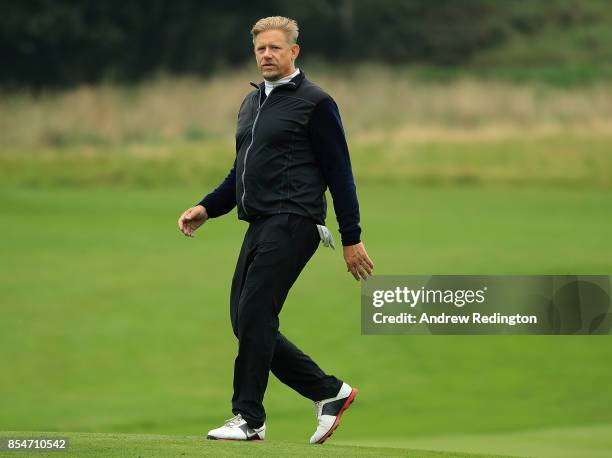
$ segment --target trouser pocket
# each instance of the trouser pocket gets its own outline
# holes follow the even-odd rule
[[[287,223],[292,239],[300,243],[304,243],[309,244],[309,242],[319,244],[320,237],[316,222],[310,218],[301,215],[293,214],[288,214],[288,219]]]

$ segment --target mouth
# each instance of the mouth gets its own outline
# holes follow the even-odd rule
[[[263,67],[261,68],[272,68],[276,66],[273,64],[265,64],[261,66]]]

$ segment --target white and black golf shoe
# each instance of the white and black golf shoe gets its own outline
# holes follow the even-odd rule
[[[339,424],[341,416],[348,408],[354,400],[357,394],[358,390],[345,383],[344,382],[337,395],[334,397],[315,402],[315,412],[318,424],[317,429],[310,439],[310,444],[322,444],[326,439],[330,437]]]
[[[265,423],[259,428],[254,429],[249,427],[247,423],[240,414],[238,414],[225,422],[223,426],[209,431],[207,435],[207,439],[216,440],[232,440],[241,441],[264,440],[265,436]]]

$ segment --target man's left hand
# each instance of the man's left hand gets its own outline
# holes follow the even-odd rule
[[[366,280],[367,275],[371,275],[374,265],[371,259],[370,259],[362,242],[357,244],[343,247],[344,258],[347,266],[347,271],[351,273],[358,282],[361,279]]]

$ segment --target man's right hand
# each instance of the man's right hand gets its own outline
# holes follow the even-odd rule
[[[202,205],[198,205],[188,209],[184,212],[183,212],[179,218],[178,223],[179,230],[186,236],[193,237],[193,233],[202,225],[205,223],[208,218],[207,210]]]

